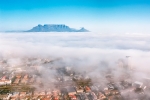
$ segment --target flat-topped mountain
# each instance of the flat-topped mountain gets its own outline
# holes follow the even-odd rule
[[[79,30],[72,28],[71,28],[68,26],[61,24],[48,24],[42,25],[38,24],[40,25],[34,27],[31,29],[25,32],[89,32],[87,29],[83,28],[79,29]]]

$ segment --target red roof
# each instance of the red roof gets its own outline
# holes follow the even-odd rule
[[[90,89],[90,88],[86,86],[85,88],[88,92]]]

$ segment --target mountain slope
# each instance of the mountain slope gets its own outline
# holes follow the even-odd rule
[[[48,24],[42,25],[38,24],[40,25],[34,27],[31,29],[25,32],[89,32],[89,31],[83,28],[79,29],[79,30],[71,28],[68,26],[61,24]]]

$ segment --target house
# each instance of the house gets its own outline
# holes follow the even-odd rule
[[[85,90],[86,92],[90,92],[92,90],[87,86],[86,85]]]
[[[54,96],[52,100],[59,100],[59,98],[60,97],[56,96],[55,97]]]
[[[43,91],[38,94],[42,96],[46,95],[45,91]]]
[[[12,94],[6,94],[4,95],[0,95],[0,100],[9,100]]]
[[[29,80],[29,83],[33,83],[35,80],[33,77]]]
[[[0,80],[0,85],[5,85],[5,81]]]
[[[20,92],[20,97],[22,97],[26,96],[26,92]]]
[[[101,100],[106,99],[106,97],[103,93],[99,92],[99,99]]]
[[[26,74],[21,81],[21,83],[26,84],[28,81],[28,74]]]
[[[50,95],[51,97],[52,94],[49,90],[48,92],[47,90],[46,95]]]
[[[114,95],[120,94],[119,93],[119,91],[117,90],[113,90],[110,92]]]
[[[70,100],[76,100],[78,98],[74,95],[73,95],[68,96],[72,99]]]
[[[15,76],[17,77],[15,78],[19,78],[19,80],[22,76],[19,74]]]
[[[20,92],[20,95],[19,96],[21,100],[25,98],[26,96],[26,92]]]
[[[39,92],[38,91],[34,91],[32,99],[34,100],[38,98],[39,94]]]
[[[52,95],[53,94],[49,91],[47,91],[46,94],[46,98],[50,100],[50,99]]]
[[[117,100],[117,98],[113,95],[111,96],[110,97],[109,95],[108,100]]]
[[[91,95],[94,100],[97,100],[97,97],[94,92],[91,92]]]
[[[142,82],[137,81],[135,82],[131,85],[135,88],[142,88],[143,84]]]
[[[24,77],[24,79],[28,79],[28,75],[27,73]]]
[[[99,90],[97,86],[91,86],[91,90],[94,91],[98,91]]]
[[[106,96],[110,95],[111,94],[110,90],[105,90],[104,92]]]
[[[10,99],[13,100],[14,100],[18,99],[19,95],[19,92],[15,92],[11,95]]]
[[[19,84],[20,80],[19,78],[16,78],[14,82],[12,83],[16,84]]]
[[[80,93],[78,94],[81,99],[82,100],[89,100],[87,94],[83,92],[84,93]]]
[[[75,95],[76,93],[75,87],[66,87],[68,94],[69,95]]]
[[[35,96],[39,95],[39,92],[38,91],[34,91],[33,95]]]
[[[0,85],[10,85],[11,84],[11,80],[7,79],[6,80],[6,76],[3,76],[0,80]]]
[[[109,84],[107,85],[110,90],[114,90],[114,86],[111,84]]]
[[[77,87],[75,88],[77,93],[83,93],[83,91],[84,91],[82,87],[80,86],[81,87]]]
[[[52,95],[55,97],[59,95],[59,90],[54,90],[53,92],[52,90]]]

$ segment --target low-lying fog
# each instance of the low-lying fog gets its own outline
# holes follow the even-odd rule
[[[22,59],[27,58],[41,58],[58,59],[62,59],[63,61],[57,61],[51,65],[44,65],[40,64],[38,68],[41,73],[41,79],[44,83],[45,88],[52,86],[52,88],[54,84],[48,82],[54,81],[54,77],[58,75],[55,70],[49,70],[44,66],[67,66],[71,67],[76,71],[80,73],[86,72],[86,76],[87,75],[92,78],[92,81],[103,83],[100,79],[104,79],[105,75],[102,73],[108,69],[113,69],[112,73],[116,80],[118,80],[122,74],[123,71],[119,68],[127,66],[135,71],[131,77],[135,81],[140,80],[144,77],[149,77],[150,67],[149,68],[150,62],[150,34],[102,34],[89,32],[87,33],[66,33],[58,32],[54,33],[50,32],[51,33],[0,33],[0,59],[6,59],[9,67],[26,62]],[[42,62],[41,60],[36,60],[31,63],[34,65]],[[32,72],[32,70],[28,69],[28,72]],[[0,69],[4,66],[0,65]]]
[[[128,59],[128,63],[134,68],[146,71],[150,71],[149,67],[150,63],[149,61],[150,57],[150,51],[149,53],[150,47],[150,35],[148,34],[103,34],[88,32],[90,33],[72,33],[74,32],[68,33],[57,32],[43,33],[21,33],[17,32],[19,33],[0,33],[0,56],[6,57],[11,56],[33,56],[50,57],[48,56],[55,57],[61,57],[66,58],[68,63],[73,63],[73,61],[69,59],[72,58],[77,58],[81,60],[84,60],[86,62],[80,62],[79,65],[85,65],[81,67],[90,66],[88,65],[94,66],[100,62],[101,61],[105,61],[109,63],[109,66],[114,66],[114,64],[119,60],[117,59],[122,59],[127,60],[126,56],[130,56]]]

